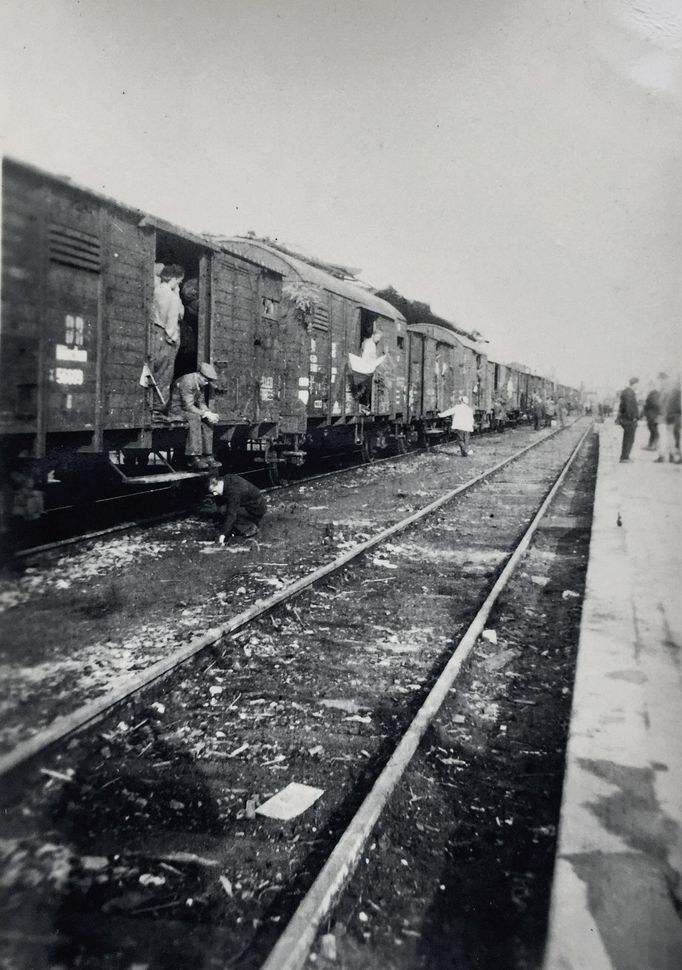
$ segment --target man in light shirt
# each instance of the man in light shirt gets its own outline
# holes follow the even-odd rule
[[[462,456],[469,456],[473,453],[469,448],[469,444],[470,436],[474,429],[474,415],[467,396],[460,395],[457,404],[451,408],[439,413],[438,417],[443,418],[451,416],[452,420],[451,425],[452,429],[456,434]]]
[[[184,307],[178,291],[184,276],[184,269],[176,264],[163,267],[155,282],[152,315],[153,323],[151,337],[151,348],[152,368],[155,382],[164,401],[168,403],[170,388],[174,374],[175,362],[180,342],[180,320],[184,314]]]

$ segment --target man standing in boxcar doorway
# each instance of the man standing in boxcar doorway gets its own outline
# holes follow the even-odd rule
[[[634,386],[638,383],[638,378],[634,377],[630,379],[628,387],[621,392],[617,422],[623,429],[623,435],[620,462],[630,462],[630,454],[634,441],[639,412]]]
[[[174,374],[175,362],[180,342],[180,320],[184,313],[184,307],[178,291],[184,276],[184,269],[177,265],[163,266],[155,286],[152,313],[151,354],[153,375],[161,397],[167,406],[169,399],[170,389]],[[155,410],[160,411],[164,409],[161,401],[155,401]]]

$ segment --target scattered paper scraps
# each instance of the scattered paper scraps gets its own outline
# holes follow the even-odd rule
[[[324,790],[300,783],[292,782],[257,808],[256,813],[269,818],[286,821],[298,816],[312,806],[324,794]]]
[[[327,708],[336,709],[351,713],[357,713],[366,708],[359,704],[354,699],[343,699],[323,698],[318,701],[318,704]]]

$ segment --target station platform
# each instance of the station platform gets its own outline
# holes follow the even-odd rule
[[[622,430],[611,421],[599,426],[600,450],[593,525],[577,667],[544,970],[678,970],[682,965],[682,696],[682,465],[655,463],[656,453],[642,450],[648,435],[640,424],[629,463],[619,463]]]

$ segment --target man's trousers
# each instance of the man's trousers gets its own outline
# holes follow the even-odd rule
[[[621,454],[621,460],[625,460],[629,458],[632,447],[635,439],[635,435],[637,424],[636,420],[621,419],[621,423],[623,430],[623,434]]]
[[[189,424],[186,445],[186,457],[212,456],[213,446],[213,427],[203,420],[200,415],[184,412],[183,415]]]

